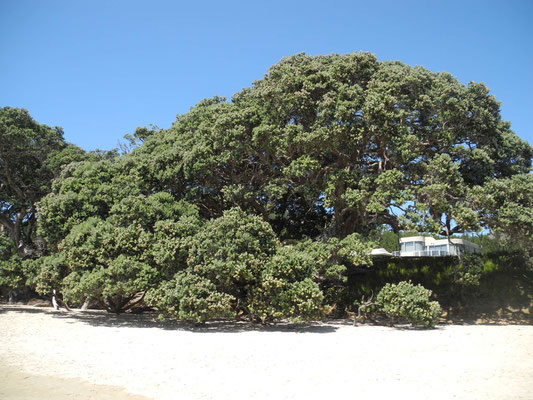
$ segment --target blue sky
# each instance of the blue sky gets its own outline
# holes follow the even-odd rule
[[[114,148],[125,133],[133,133],[135,127],[154,124],[167,129],[175,119],[203,98],[219,95],[228,97],[262,77],[269,67],[284,57],[300,52],[311,54],[347,53],[361,50],[375,53],[379,60],[399,60],[410,65],[421,65],[433,71],[448,71],[465,84],[471,81],[484,82],[502,104],[502,119],[511,121],[513,131],[533,144],[533,2],[529,0],[483,1],[456,0],[350,1],[198,1],[193,3],[174,1],[48,1],[3,0],[0,6],[0,106],[26,107],[37,121],[53,126],[63,126],[67,140],[88,150]]]

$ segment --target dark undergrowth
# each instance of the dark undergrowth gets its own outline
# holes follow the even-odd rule
[[[460,260],[455,257],[425,258],[384,258],[374,260],[374,265],[369,268],[350,268],[348,278],[349,302],[357,302],[364,296],[368,299],[372,292],[376,294],[386,283],[397,283],[401,281],[411,281],[433,291],[433,298],[439,302],[443,310],[441,322],[448,323],[506,323],[533,324],[533,272],[527,265],[521,253],[500,251],[488,254],[482,257],[477,256],[472,260]]]

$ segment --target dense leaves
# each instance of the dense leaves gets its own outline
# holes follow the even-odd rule
[[[478,209],[480,217],[487,227],[494,231],[501,242],[509,246],[524,249],[528,258],[533,256],[533,174],[520,174],[504,179],[495,179],[487,182],[484,186],[475,188],[471,192],[470,197],[474,208]],[[533,267],[533,258],[528,263]]]
[[[318,285],[314,280],[317,276],[316,264],[309,254],[281,245],[277,239],[270,225],[259,217],[247,214],[239,209],[232,209],[225,212],[222,216],[207,223],[202,230],[190,238],[189,256],[186,261],[186,268],[175,275],[174,279],[160,286],[158,290],[148,296],[148,301],[157,306],[165,315],[198,322],[202,322],[209,318],[233,316],[266,322],[283,318],[302,320],[320,316],[323,303],[323,295]]]
[[[261,272],[259,283],[251,289],[249,305],[252,315],[264,322],[273,319],[287,318],[298,321],[319,318],[322,314],[323,294],[318,285],[314,280],[317,276],[318,272],[314,261],[310,254],[287,247],[282,247],[269,261]]]
[[[0,293],[3,295],[12,295],[13,292],[24,284],[22,270],[22,259],[18,254],[12,240],[7,236],[0,233]]]
[[[176,275],[174,279],[164,282],[159,288],[149,294],[149,301],[157,306],[161,314],[161,318],[171,318],[202,323],[210,319],[217,318],[227,318],[236,316],[232,305],[235,301],[234,297],[228,294],[217,291],[216,285],[212,282],[198,275],[192,275],[185,272],[181,272]]]
[[[376,299],[376,303],[381,311],[393,319],[404,319],[414,325],[422,325],[428,327],[433,327],[436,323],[441,313],[441,309],[439,303],[435,301],[429,301],[432,294],[431,290],[426,289],[420,285],[414,285],[410,282],[403,281],[396,284],[386,284],[379,292]]]
[[[137,293],[154,286],[157,281],[158,275],[157,269],[150,265],[147,256],[147,251],[151,243],[151,236],[138,225],[131,225],[125,228],[113,225],[109,222],[93,217],[74,227],[58,248],[64,254],[69,273],[64,280],[64,295],[66,300],[81,303],[88,297],[97,302],[110,311],[120,312]]]
[[[35,241],[36,204],[50,189],[52,179],[58,174],[62,166],[71,162],[79,160],[84,157],[84,151],[64,141],[62,129],[58,127],[53,128],[39,124],[31,118],[27,110],[8,107],[0,108],[0,225],[2,229],[12,240],[21,256],[25,256],[37,251]]]
[[[97,302],[110,311],[117,312],[126,310],[131,304],[132,299],[140,292],[144,292],[157,286],[161,281],[170,277],[184,267],[188,246],[185,242],[199,229],[198,213],[196,207],[184,202],[176,202],[166,193],[156,193],[149,196],[130,196],[122,198],[108,211],[106,219],[94,216],[72,227],[69,233],[58,245],[58,250],[65,258],[65,262],[68,268],[63,284],[65,299],[79,303],[88,298]]]
[[[265,219],[281,238],[324,237],[343,237],[354,232],[365,234],[384,223],[396,230],[405,228],[449,235],[466,230],[478,229],[481,223],[467,200],[469,189],[495,179],[529,172],[533,152],[530,146],[515,135],[499,117],[499,104],[484,85],[474,83],[464,86],[448,73],[434,73],[419,67],[413,68],[398,62],[378,62],[372,54],[355,53],[346,55],[312,56],[301,54],[284,59],[270,69],[263,79],[233,96],[231,104],[218,97],[202,101],[187,114],[180,116],[168,131],[154,135],[133,153],[156,180],[175,194],[197,204],[205,217],[220,216],[223,210],[236,205]]]

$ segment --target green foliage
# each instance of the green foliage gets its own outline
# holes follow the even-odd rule
[[[434,297],[445,311],[445,318],[449,321],[466,321],[470,320],[499,321],[503,319],[517,323],[532,323],[529,308],[533,300],[533,275],[524,262],[524,252],[500,250],[480,257],[472,255],[473,265],[464,265],[469,262],[468,258],[447,257],[383,259],[375,260],[373,267],[363,274],[352,275],[352,270],[348,270],[348,278],[349,298],[343,304],[351,304],[356,300],[361,299],[362,294],[369,295],[372,290],[376,294],[385,285],[389,283],[396,284],[403,281],[411,281],[415,284],[419,284],[432,291]]]
[[[109,312],[119,313],[128,309],[128,305],[137,293],[147,290],[152,287],[157,280],[157,270],[145,263],[139,261],[134,257],[121,254],[115,258],[110,259],[104,266],[90,270],[75,269],[63,281],[63,292],[65,300],[80,304],[87,298],[96,301]]]
[[[38,234],[44,239],[53,250],[60,241],[66,237],[72,227],[92,217],[98,217],[104,220],[108,217],[113,206],[127,196],[140,194],[139,190],[121,168],[122,164],[112,159],[110,160],[91,160],[69,165],[54,182],[52,192],[41,200],[39,208]]]
[[[343,283],[346,279],[344,275],[346,271],[346,267],[342,263],[340,257],[336,257],[336,254],[340,246],[338,239],[331,239],[330,241],[326,242],[307,240],[299,242],[294,245],[294,250],[300,253],[308,255],[313,261],[316,269],[316,273],[319,280],[325,282],[339,282]]]
[[[270,223],[281,240],[321,236],[342,238],[355,232],[365,235],[385,223],[396,230],[403,228],[449,235],[469,229],[477,230],[484,222],[468,200],[468,190],[491,180],[529,172],[533,148],[516,136],[500,118],[499,104],[484,85],[472,83],[465,87],[448,73],[432,73],[421,67],[411,67],[398,62],[378,62],[374,54],[355,53],[345,55],[311,56],[300,54],[285,58],[270,68],[264,78],[233,96],[231,103],[220,97],[204,100],[178,119],[169,130],[151,135],[131,155],[150,182],[199,206],[204,217],[219,217],[224,210],[235,206],[261,216]],[[402,219],[394,211],[396,206],[404,211]]]
[[[67,273],[62,285],[66,300],[79,303],[89,297],[111,311],[120,313],[137,292],[145,291],[156,286],[161,279],[168,279],[183,267],[187,254],[185,238],[192,236],[198,231],[200,221],[197,208],[183,201],[176,201],[168,192],[158,192],[147,195],[142,194],[142,183],[131,181],[130,175],[132,166],[127,159],[117,160],[112,158],[88,161],[69,166],[55,183],[53,192],[40,203],[42,210],[39,222],[39,232],[52,249],[56,248],[64,258],[67,266]]]
[[[185,272],[179,272],[173,279],[165,282],[154,291],[149,294],[147,300],[149,303],[156,304],[163,318],[169,318],[181,320],[192,321],[198,323],[202,323],[210,319],[219,318],[229,318],[235,316],[234,305],[236,301],[234,297],[228,294],[217,291],[216,285],[209,280],[198,275],[189,274]]]
[[[25,260],[23,264],[23,271],[26,278],[26,285],[40,295],[50,295],[54,289],[59,290],[62,286],[63,280],[68,273],[68,269],[64,255],[60,253],[55,253],[49,256],[45,256],[38,258]]]
[[[339,257],[345,261],[355,265],[363,265],[372,266],[372,258],[369,253],[370,253],[371,249],[375,248],[377,244],[373,241],[366,239],[362,235],[355,233],[352,234],[345,237],[345,238],[338,242],[338,247],[336,252]],[[331,239],[331,242],[335,243],[337,239]]]
[[[529,265],[533,267],[531,260],[533,256],[533,174],[520,174],[504,179],[498,179],[487,182],[484,186],[478,186],[471,191],[470,198],[475,207],[480,210],[481,217],[489,228],[496,232],[497,240],[508,249],[520,248],[526,252],[526,256],[530,258]]]
[[[14,256],[7,260],[0,260],[0,291],[3,294],[15,291],[23,287],[24,285],[24,279],[22,273],[22,260],[18,255],[14,255]]]
[[[192,242],[192,238],[198,233],[201,228],[200,220],[197,217],[189,215],[183,215],[177,221],[165,220],[156,222],[154,226],[154,232],[150,250],[150,255],[157,266],[163,279],[170,279],[177,272],[185,269],[187,265],[187,259]]]
[[[0,233],[0,292],[3,294],[15,291],[17,289],[23,286],[22,261],[17,252],[12,240],[5,235]]]
[[[19,254],[24,257],[29,256],[38,251],[35,240],[36,204],[50,189],[52,179],[57,176],[62,166],[74,161],[78,161],[84,157],[84,151],[75,146],[67,144],[64,140],[61,128],[57,127],[53,128],[39,124],[33,120],[27,110],[8,107],[0,108],[0,223],[4,232],[8,235],[15,245]]]
[[[135,223],[139,224],[146,230],[152,231],[158,222],[168,220],[172,221],[177,220],[182,216],[191,216],[193,219],[198,218],[198,209],[194,206],[182,200],[177,202],[169,193],[163,192],[160,192],[146,196],[140,194],[135,196],[130,195],[114,202],[109,212],[109,221],[120,226],[127,226]]]
[[[354,232],[365,235],[385,223],[395,230],[402,228],[448,235],[470,229],[476,230],[486,223],[469,199],[469,189],[487,184],[492,180],[529,172],[533,148],[510,132],[509,124],[501,121],[498,103],[484,85],[472,83],[465,87],[448,73],[434,73],[421,67],[412,68],[399,62],[378,62],[374,55],[365,53],[314,57],[301,54],[286,58],[270,68],[264,78],[233,96],[231,103],[220,97],[203,100],[175,122],[168,131],[139,129],[134,136],[143,144],[116,162],[116,175],[128,175],[128,182],[97,178],[98,186],[110,184],[109,192],[117,202],[125,196],[167,191],[176,199],[184,199],[198,206],[203,217],[217,218],[227,209],[237,206],[268,221],[281,240],[290,239],[345,237]],[[56,214],[63,212],[60,205],[86,198],[74,210],[64,209],[67,217],[80,211],[78,220],[97,215],[102,217],[113,205],[93,190],[85,196],[79,188],[54,195],[66,197],[42,208],[58,207]],[[129,194],[118,195],[112,191],[123,187],[138,188]],[[81,187],[91,186],[86,178]]]
[[[247,285],[255,282],[259,278],[261,269],[270,256],[274,254],[279,243],[269,224],[255,216],[247,214],[239,209],[232,209],[225,212],[223,216],[209,222],[195,237],[191,238],[191,249],[189,254],[188,263],[196,272],[213,281],[217,282],[217,287],[230,293],[241,290]]]
[[[410,282],[403,281],[396,284],[386,284],[378,293],[376,299],[376,303],[381,311],[390,317],[395,318],[401,318],[405,319],[414,325],[422,325],[428,327],[434,327],[441,313],[441,308],[438,302],[434,301],[430,301],[431,291],[420,285],[414,285]]]
[[[281,246],[269,224],[258,217],[246,213],[239,209],[232,209],[225,212],[222,217],[210,221],[195,235],[189,238],[186,268],[180,272],[170,281],[165,283],[148,296],[148,301],[158,307],[166,315],[170,317],[202,322],[210,318],[221,318],[231,316],[247,317],[264,323],[278,319],[303,320],[320,317],[323,303],[323,294],[315,280],[318,276],[317,263],[313,256],[299,249]]]
[[[189,238],[187,264],[187,268],[173,279],[177,282],[164,285],[151,300],[159,308],[166,310],[167,314],[176,316],[185,315],[196,322],[203,321],[207,318],[228,316],[227,302],[233,299],[233,306],[230,310],[234,315],[243,308],[247,307],[249,289],[259,283],[262,269],[279,244],[270,226],[259,218],[245,213],[239,209],[233,209],[225,212],[222,217],[209,221],[197,234]],[[196,311],[190,304],[207,306],[212,305],[212,309],[200,308]],[[174,300],[177,311],[173,311],[169,306]],[[210,291],[214,297],[205,298]],[[217,306],[219,300],[225,307]],[[178,286],[190,284],[190,288]],[[187,296],[182,300],[178,296]]]
[[[313,261],[316,272],[314,280],[318,285],[324,296],[323,305],[324,303],[323,312],[328,315],[340,316],[340,311],[343,307],[336,307],[346,302],[348,297],[346,271],[346,266],[342,264],[345,260],[336,255],[339,247],[339,241],[336,239],[331,239],[327,243],[308,240],[299,242],[294,245],[294,250],[299,253],[304,254]]]
[[[275,255],[271,258],[262,271],[260,281],[250,292],[249,308],[252,316],[266,322],[275,319],[288,318],[294,321],[300,321],[319,318],[322,314],[323,295],[317,283],[313,281],[317,274],[316,263],[310,254],[287,247],[281,247]]]
[[[399,235],[393,232],[389,231],[384,231],[380,236],[379,243],[379,247],[384,248],[388,251],[391,252],[398,251],[400,250],[399,239]]]
[[[460,286],[462,290],[474,288],[479,286],[481,277],[484,270],[484,264],[481,257],[478,255],[469,255],[461,257],[460,262],[456,264],[457,266],[454,272],[454,280],[456,284]]]
[[[88,297],[96,301],[108,310],[114,312],[123,311],[128,302],[139,292],[152,288],[158,281],[158,270],[150,262],[148,250],[152,240],[151,234],[143,230],[140,225],[131,225],[127,227],[117,226],[93,216],[86,221],[74,227],[64,240],[59,244],[59,250],[64,256],[69,272],[63,282],[63,291],[66,301],[81,303]]]
[[[187,253],[186,239],[198,231],[200,222],[197,208],[183,201],[176,201],[168,192],[158,192],[147,195],[142,193],[142,184],[131,183],[128,176],[131,166],[127,160],[104,159],[88,161],[68,167],[54,185],[54,191],[40,202],[42,210],[39,225],[39,232],[46,240],[51,248],[56,248],[64,256],[68,269],[63,285],[65,300],[80,303],[88,296],[113,312],[120,312],[137,293],[155,287],[161,280],[170,278],[183,267]]]

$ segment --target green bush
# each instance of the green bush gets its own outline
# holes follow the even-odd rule
[[[62,286],[62,281],[68,273],[68,267],[67,267],[64,255],[60,253],[56,253],[49,256],[46,256],[35,259],[28,259],[23,261],[23,269],[26,280],[26,286],[30,288],[40,295],[47,295],[51,294],[53,289],[59,290]]]
[[[63,241],[59,244],[59,249],[63,255],[68,269],[68,274],[62,281],[62,290],[65,300],[71,303],[80,304],[88,297],[98,303],[108,311],[117,313],[125,311],[128,304],[139,292],[145,291],[153,287],[160,281],[159,272],[156,266],[151,262],[149,249],[153,236],[148,232],[144,231],[140,225],[131,225],[127,227],[116,226],[93,216],[84,222],[74,227]]]
[[[478,255],[468,255],[461,258],[461,262],[454,265],[454,282],[460,289],[469,289],[477,287],[480,285],[480,278],[482,277],[484,266],[482,258]]]
[[[376,299],[376,303],[381,311],[393,318],[402,318],[408,321],[413,325],[422,325],[428,327],[433,327],[437,321],[442,309],[437,301],[430,301],[431,290],[427,289],[420,285],[414,285],[410,282],[403,281],[396,284],[386,284],[379,292]]]
[[[250,290],[249,301],[249,309],[252,316],[264,323],[277,319],[287,318],[294,322],[316,319],[322,317],[322,304],[324,300],[324,296],[317,283],[312,280],[317,274],[315,260],[308,254],[290,247],[281,247],[275,255],[265,264],[261,274],[260,282]]]
[[[183,270],[179,272],[169,281],[163,283],[155,290],[147,294],[146,301],[160,310],[164,317],[193,321],[199,323],[215,318],[239,317],[265,323],[281,319],[289,319],[293,321],[302,321],[321,317],[324,297],[319,285],[314,280],[318,274],[316,257],[296,247],[282,246],[269,224],[259,217],[247,214],[238,207],[225,212],[221,217],[211,220],[196,234],[188,238],[188,251]]]
[[[227,318],[234,317],[235,313],[232,306],[235,302],[235,298],[228,294],[217,291],[216,285],[212,282],[200,276],[186,273],[187,272],[178,272],[173,280],[164,282],[156,289],[148,294],[146,299],[148,303],[157,305],[161,319],[174,319],[190,321],[197,323],[201,323],[213,318]]]

